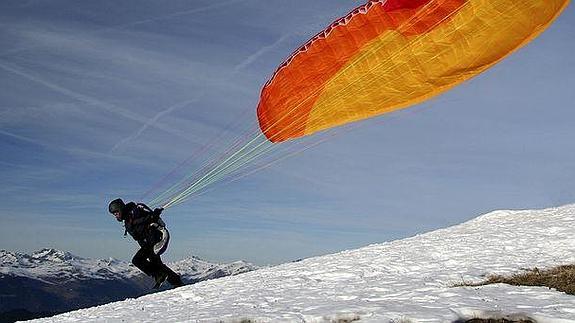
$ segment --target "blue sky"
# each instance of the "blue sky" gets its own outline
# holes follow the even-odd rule
[[[228,141],[253,127],[260,88],[286,56],[329,23],[360,4],[353,1],[262,1],[258,0],[212,1],[38,1],[6,0],[0,4],[0,198],[0,248],[24,252],[52,246],[88,257],[129,259],[138,246],[122,236],[123,228],[106,213],[108,201],[119,196],[131,201],[141,198],[159,179],[220,134],[227,134],[207,157],[221,155]],[[214,261],[248,260],[257,264],[273,264],[408,236],[465,221],[490,210],[505,208],[536,208],[575,203],[575,90],[575,12],[571,5],[548,31],[539,38],[487,72],[445,94],[418,106],[363,122],[320,145],[235,182],[215,186],[213,190],[166,211],[165,219],[172,234],[172,244],[166,258],[173,261],[192,254]],[[193,171],[200,163],[190,163],[187,168]],[[226,126],[238,119],[237,129]]]

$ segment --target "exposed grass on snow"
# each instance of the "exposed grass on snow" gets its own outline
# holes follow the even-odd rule
[[[226,323],[224,322],[233,323],[258,323],[254,320],[246,318],[243,318],[241,319],[229,321],[224,321],[222,320],[216,322],[220,323]]]
[[[348,323],[361,320],[359,316],[353,316],[355,317],[345,318],[341,318],[333,319],[329,322],[336,323]]]
[[[534,320],[528,319],[515,320],[505,319],[483,319],[475,318],[469,320],[463,321],[466,323],[536,323]]]
[[[564,266],[553,267],[553,268],[541,270],[537,268],[531,269],[524,273],[516,274],[508,277],[499,275],[489,275],[485,281],[478,283],[465,283],[456,285],[455,287],[468,286],[481,286],[491,284],[502,283],[519,286],[543,286],[561,291],[571,295],[575,295],[575,265],[562,265]]]
[[[350,318],[341,318],[329,319],[329,323],[349,323],[360,320],[360,316],[354,316]],[[257,323],[257,321],[250,319],[245,318],[247,319],[242,319],[235,321],[231,321],[231,323]],[[224,323],[227,321],[218,321],[218,323]]]

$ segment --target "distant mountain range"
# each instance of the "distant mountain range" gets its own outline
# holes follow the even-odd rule
[[[102,260],[83,258],[64,251],[53,249],[43,249],[29,254],[0,250],[0,322],[11,322],[18,320],[41,317],[86,307],[90,307],[128,298],[132,298],[151,293],[152,279],[144,275],[130,263],[111,258]],[[181,275],[183,280],[187,284],[243,273],[257,269],[254,265],[241,261],[225,264],[216,264],[207,262],[194,256],[168,265]]]

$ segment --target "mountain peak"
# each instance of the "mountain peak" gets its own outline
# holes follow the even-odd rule
[[[18,261],[19,257],[18,258],[19,255],[9,251],[2,249],[0,251],[0,266],[3,264],[10,264],[15,263]]]
[[[31,257],[39,260],[43,260],[57,262],[63,262],[73,260],[82,259],[68,252],[62,251],[57,249],[49,248],[43,248],[42,250],[36,251],[31,254]]]

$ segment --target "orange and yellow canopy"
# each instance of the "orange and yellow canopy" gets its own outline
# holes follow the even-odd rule
[[[336,21],[295,52],[281,65],[263,88],[257,111],[260,128],[270,141],[279,142],[306,135],[329,128],[407,107],[439,94],[482,72],[534,38],[546,29],[568,4],[569,0],[384,0],[369,2]]]

